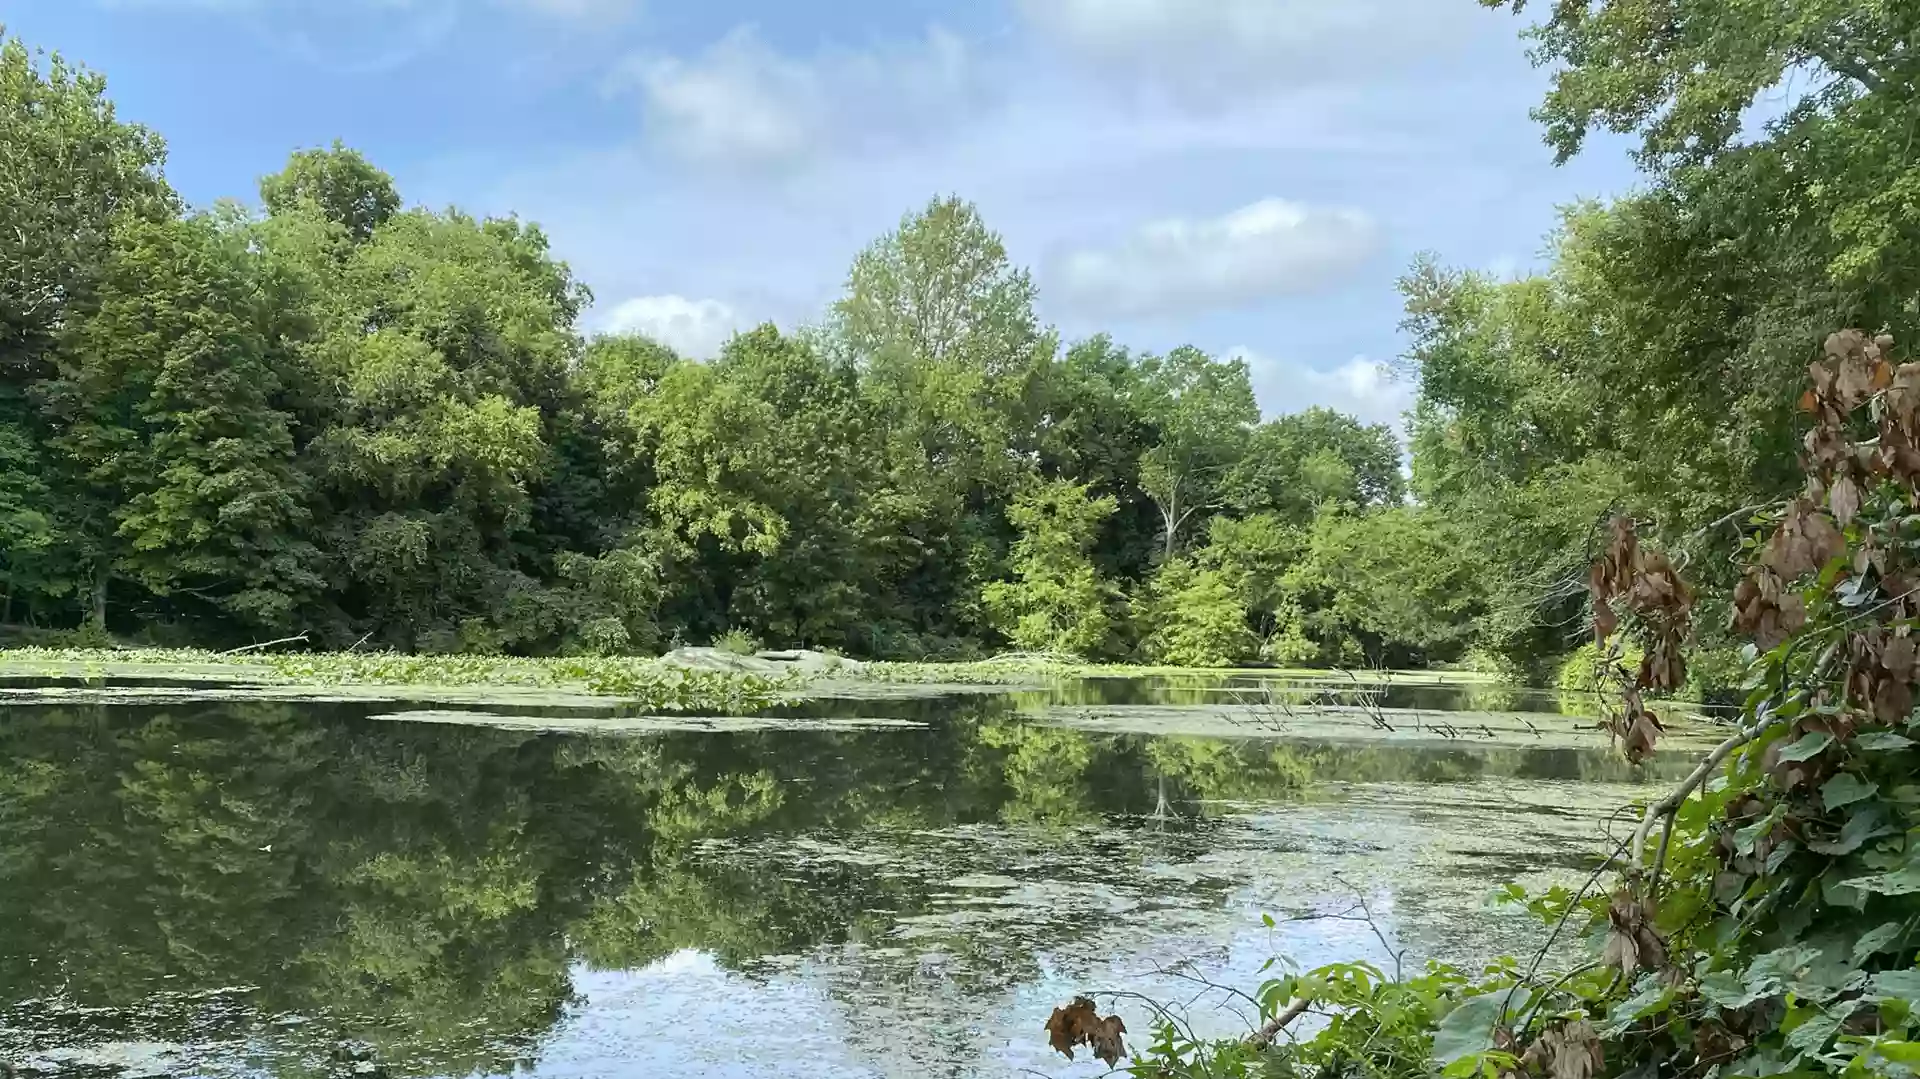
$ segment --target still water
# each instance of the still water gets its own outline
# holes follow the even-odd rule
[[[1644,792],[1646,781],[1595,741],[1586,746],[1427,740],[1393,744],[1277,736],[1254,724],[1238,737],[1097,733],[1023,719],[1036,703],[1164,706],[1212,700],[1245,687],[1143,681],[899,700],[824,701],[789,711],[796,729],[583,733],[392,719],[393,704],[168,700],[0,707],[0,1061],[28,1075],[740,1076],[1094,1075],[1103,1067],[1049,1055],[1040,1027],[1050,1009],[1080,991],[1126,991],[1170,1003],[1202,1032],[1238,1033],[1249,1020],[1200,979],[1252,988],[1267,957],[1392,960],[1364,922],[1308,917],[1366,907],[1406,960],[1482,961],[1526,939],[1525,923],[1484,903],[1499,882],[1548,880],[1591,866],[1607,811]],[[915,721],[881,729],[826,729],[803,722],[857,714]],[[1386,703],[1427,709],[1475,705],[1439,695]],[[1118,1010],[1143,1035],[1148,1013],[1122,1000]],[[1566,726],[1546,703],[1506,701]]]

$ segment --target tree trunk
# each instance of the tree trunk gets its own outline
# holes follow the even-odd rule
[[[1179,518],[1177,514],[1178,507],[1176,501],[1169,501],[1162,510],[1163,518],[1163,565],[1171,561],[1174,556],[1176,544],[1176,534]]]
[[[102,632],[106,631],[106,622],[110,576],[110,570],[103,564],[97,570],[93,589],[91,618],[92,624]]]

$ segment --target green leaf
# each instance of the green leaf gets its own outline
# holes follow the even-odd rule
[[[1631,997],[1616,1004],[1597,1029],[1602,1038],[1616,1037],[1624,1033],[1635,1022],[1664,1008],[1671,1003],[1674,991],[1659,975],[1650,975],[1642,980],[1640,989]]]
[[[1890,731],[1870,731],[1856,736],[1849,744],[1863,751],[1873,752],[1902,750],[1915,745],[1915,741],[1904,736]]]
[[[1852,773],[1842,772],[1832,777],[1821,789],[1823,804],[1830,810],[1840,808],[1871,796],[1878,791],[1878,784],[1861,778]]]
[[[1874,1056],[1892,1063],[1913,1067],[1920,1067],[1920,1042],[1891,1039],[1885,1039],[1872,1042],[1867,1047],[1869,1065]]]
[[[1852,954],[1853,961],[1857,964],[1861,963],[1870,956],[1882,950],[1902,935],[1904,927],[1900,922],[1887,922],[1863,934],[1855,943]]]
[[[1920,865],[1910,863],[1886,873],[1856,878],[1844,882],[1848,886],[1883,895],[1906,895],[1920,892]]]
[[[1817,1053],[1838,1033],[1841,1026],[1858,1005],[1859,1001],[1846,1001],[1825,1010],[1809,1009],[1798,1025],[1793,1027],[1787,1038],[1787,1045],[1803,1052]],[[1792,1023],[1793,1019],[1791,1013],[1787,1022]]]
[[[1837,856],[1851,853],[1876,836],[1892,833],[1893,829],[1884,824],[1884,816],[1877,806],[1866,806],[1855,813],[1844,822],[1839,838],[1832,841],[1809,841],[1808,848],[1817,853]]]
[[[1909,969],[1883,971],[1873,976],[1870,988],[1876,999],[1896,999],[1920,1003],[1920,969]]]
[[[1436,1028],[1433,1039],[1433,1052],[1436,1060],[1444,1066],[1472,1055],[1484,1052],[1492,1047],[1491,1035],[1502,1015],[1507,993],[1504,989],[1488,993],[1467,997],[1449,1011]]]
[[[1808,760],[1829,746],[1833,740],[1831,733],[1821,731],[1814,731],[1805,734],[1795,741],[1782,748],[1779,755],[1779,760],[1791,762],[1800,762]]]
[[[1724,1009],[1738,1009],[1778,992],[1778,987],[1756,986],[1743,980],[1732,971],[1721,970],[1711,972],[1701,980],[1699,988],[1701,996],[1710,1003]]]

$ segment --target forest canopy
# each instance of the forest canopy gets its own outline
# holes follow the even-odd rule
[[[1066,342],[1036,314],[1037,287],[969,202],[936,196],[853,257],[842,294],[811,327],[756,326],[710,357],[681,357],[655,340],[585,332],[589,295],[535,224],[412,207],[378,167],[344,145],[299,151],[248,200],[192,209],[165,182],[162,138],[117,118],[101,76],[12,40],[0,54],[0,220],[0,375],[0,632],[15,639],[73,633],[165,644],[237,644],[304,632],[315,646],[528,654],[637,653],[725,638],[894,658],[960,658],[1014,648],[1176,664],[1421,665],[1458,662],[1541,673],[1583,639],[1583,575],[1611,515],[1624,512],[1695,559],[1688,572],[1711,601],[1730,595],[1741,510],[1779,500],[1795,486],[1795,388],[1832,326],[1917,336],[1920,239],[1911,153],[1917,91],[1907,6],[1801,0],[1731,13],[1709,0],[1677,0],[1665,25],[1638,18],[1636,5],[1556,5],[1531,33],[1537,58],[1557,72],[1537,116],[1563,159],[1599,129],[1636,137],[1645,186],[1618,201],[1568,206],[1539,271],[1508,280],[1422,257],[1404,274],[1406,375],[1419,389],[1406,433],[1322,409],[1262,417],[1243,361],[1186,347],[1144,353],[1104,335]]]
[[[117,118],[101,77],[12,41],[0,56],[1,215],[23,227],[0,245],[0,621],[18,635],[47,631],[215,645],[304,633],[318,646],[544,654],[641,652],[726,637],[891,657],[964,657],[1008,648],[1187,663],[1363,657],[1407,663],[1459,657],[1472,601],[1409,608],[1442,624],[1380,626],[1322,569],[1359,536],[1450,552],[1442,520],[1408,506],[1396,432],[1320,408],[1262,421],[1244,362],[1184,347],[1157,356],[1099,337],[1067,344],[1035,315],[1036,288],[967,201],[935,197],[854,257],[843,296],[804,331],[764,325],[736,335],[715,358],[683,357],[644,337],[584,334],[580,317],[592,298],[532,223],[409,207],[389,176],[345,145],[296,151],[253,201],[192,210],[167,185],[160,137]]]

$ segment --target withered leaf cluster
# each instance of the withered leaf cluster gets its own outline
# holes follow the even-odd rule
[[[1602,648],[1619,626],[1619,608],[1623,608],[1639,621],[1646,632],[1645,653],[1637,681],[1643,690],[1673,690],[1684,683],[1686,670],[1683,649],[1691,627],[1692,594],[1664,553],[1640,544],[1632,519],[1620,515],[1611,522],[1611,542],[1589,570],[1589,592],[1593,607],[1596,644]]]
[[[1677,690],[1686,680],[1685,646],[1691,633],[1692,593],[1665,554],[1640,543],[1632,519],[1620,515],[1611,524],[1610,543],[1590,568],[1588,584],[1593,611],[1596,645],[1604,649],[1609,638],[1619,629],[1622,612],[1629,614],[1642,632],[1644,652],[1640,668],[1624,691],[1625,711],[1602,723],[1635,764],[1650,756],[1663,729],[1657,715],[1645,706],[1644,693]]]
[[[1543,1076],[1553,1079],[1591,1079],[1605,1068],[1605,1055],[1597,1030],[1588,1020],[1582,1018],[1561,1023],[1545,1030],[1522,1055],[1521,1062],[1529,1074]]]
[[[1655,907],[1651,896],[1641,897],[1631,887],[1623,887],[1614,896],[1608,908],[1609,928],[1602,954],[1602,963],[1620,968],[1623,977],[1631,980],[1638,971],[1662,969],[1667,963],[1666,941],[1654,930]]]
[[[1818,588],[1832,588],[1851,571],[1844,595],[1855,598],[1877,591],[1889,623],[1902,624],[1920,612],[1913,597],[1920,581],[1889,561],[1888,544],[1871,520],[1861,520],[1861,508],[1877,485],[1896,483],[1911,497],[1920,494],[1920,363],[1891,364],[1892,337],[1845,329],[1826,338],[1823,357],[1809,366],[1811,384],[1799,403],[1816,421],[1805,437],[1806,491],[1788,506],[1756,565],[1750,567],[1734,594],[1731,628],[1751,636],[1759,648],[1770,651],[1797,632],[1807,621],[1806,601],[1796,581],[1824,571],[1849,554],[1849,536],[1841,530],[1853,527],[1852,560],[1835,575],[1814,578]],[[1846,643],[1844,692],[1847,703],[1885,724],[1904,718],[1913,707],[1913,683],[1920,674],[1920,646],[1904,628],[1888,631],[1869,625],[1849,635]],[[1874,433],[1855,429],[1856,412],[1871,405]],[[1843,729],[1830,732],[1839,740],[1851,734],[1850,720],[1842,720]]]
[[[1848,642],[1845,690],[1848,703],[1870,713],[1877,723],[1890,724],[1906,719],[1913,706],[1913,682],[1920,673],[1920,644],[1902,626],[1890,632],[1876,627],[1852,634]],[[1844,737],[1852,731],[1835,732]]]
[[[1072,1060],[1075,1046],[1086,1045],[1096,1058],[1113,1068],[1122,1057],[1127,1055],[1123,1039],[1126,1027],[1118,1015],[1099,1017],[1094,1001],[1079,995],[1067,1006],[1055,1009],[1045,1026],[1052,1047]]]

